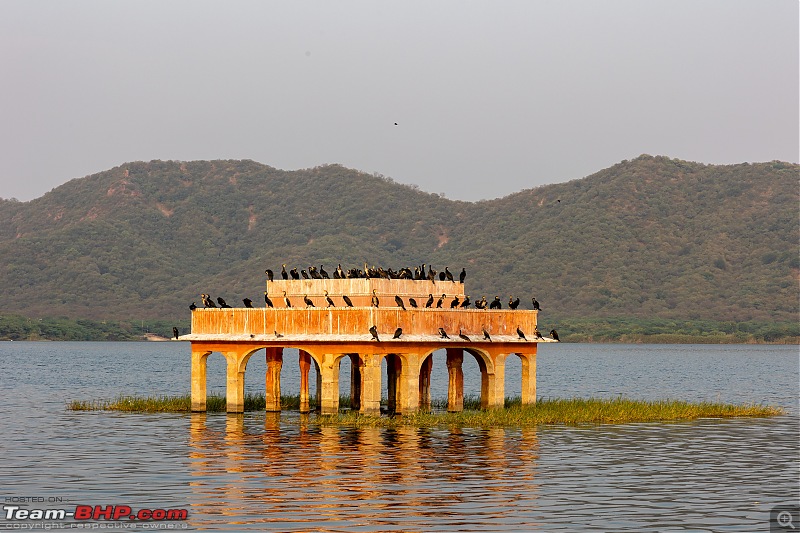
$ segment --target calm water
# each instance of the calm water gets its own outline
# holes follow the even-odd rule
[[[800,359],[797,346],[615,345],[543,344],[538,348],[539,397],[622,396],[645,399],[673,398],[781,405],[790,413],[777,418],[569,427],[544,426],[528,430],[506,429],[345,429],[316,427],[296,413],[270,414],[147,415],[112,413],[75,413],[64,410],[67,400],[111,398],[121,394],[183,394],[189,387],[189,346],[185,343],[38,343],[0,342],[0,393],[4,407],[0,414],[1,497],[38,497],[66,502],[27,504],[31,508],[71,508],[78,504],[189,510],[189,529],[313,531],[767,531],[770,507],[799,501],[800,434],[798,396]],[[283,393],[299,392],[297,358],[286,354],[283,372]],[[246,389],[263,392],[264,359],[254,355],[248,367]],[[217,354],[209,360],[209,391],[224,393],[224,362]],[[446,397],[445,357],[435,356],[432,396]],[[481,386],[476,363],[465,356],[465,394],[477,394]],[[520,393],[517,358],[507,364],[506,391],[511,395]]]

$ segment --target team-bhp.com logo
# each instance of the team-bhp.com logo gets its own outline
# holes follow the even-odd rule
[[[135,512],[130,506],[122,505],[109,505],[103,506],[77,505],[74,510],[60,509],[33,509],[10,505],[4,505],[3,509],[5,514],[4,518],[11,521],[24,520],[64,520],[71,519],[77,521],[101,520],[114,521],[130,520],[135,521],[177,521],[188,520],[188,509],[141,509]]]

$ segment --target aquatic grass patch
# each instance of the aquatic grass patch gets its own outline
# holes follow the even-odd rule
[[[622,398],[608,399],[591,398],[587,399],[544,399],[533,405],[522,406],[518,399],[509,398],[510,408],[486,410],[466,410],[454,413],[444,412],[418,412],[407,415],[390,417],[367,416],[352,412],[335,415],[319,416],[320,425],[340,425],[360,427],[433,426],[474,427],[526,427],[542,425],[608,424],[623,423],[690,420],[704,418],[767,417],[784,414],[784,409],[760,405],[738,405],[708,402],[695,403],[678,400],[643,401]]]
[[[191,412],[191,394],[175,396],[161,396],[147,397],[132,395],[121,395],[113,399],[88,401],[82,400],[74,400],[67,403],[67,409],[74,411],[112,411],[158,413],[163,412]],[[244,399],[244,411],[263,411],[266,406],[266,397],[262,394],[255,394],[247,393]],[[226,397],[219,395],[208,395],[206,399],[206,412],[225,412],[227,405]],[[281,409],[296,410],[300,408],[300,396],[296,395],[281,395]],[[349,408],[351,404],[349,396],[340,396],[340,407]],[[316,399],[310,398],[310,406],[313,410],[316,406]]]
[[[715,402],[691,402],[680,400],[667,400],[647,401],[622,398],[604,399],[600,398],[542,399],[532,405],[522,405],[519,397],[506,398],[504,409],[480,410],[480,397],[470,396],[464,399],[464,410],[460,412],[446,412],[447,400],[432,400],[432,410],[396,416],[363,415],[355,411],[346,411],[333,415],[315,415],[312,420],[321,425],[334,425],[360,427],[434,426],[481,427],[525,427],[541,425],[570,425],[692,420],[702,418],[767,417],[784,414],[784,409],[762,405],[738,405]],[[75,411],[114,411],[156,413],[170,412],[187,413],[191,411],[191,395],[154,397],[120,396],[112,400],[84,401],[73,401],[67,404],[67,409]],[[264,394],[246,394],[244,411],[264,411],[266,403]],[[209,395],[206,404],[208,412],[223,412],[227,409],[225,396]],[[281,396],[282,410],[299,410],[299,395]],[[341,396],[340,407],[347,410],[351,404],[349,396]],[[316,407],[312,397],[311,408]]]

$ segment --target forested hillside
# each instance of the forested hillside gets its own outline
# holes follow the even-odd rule
[[[773,163],[714,166],[643,155],[579,180],[526,190],[501,199],[473,203],[453,201],[375,176],[334,165],[299,171],[283,171],[250,161],[136,162],[66,183],[32,202],[0,201],[0,284],[7,312],[32,317],[65,317],[99,320],[159,320],[187,323],[188,305],[204,291],[238,304],[244,296],[260,302],[265,268],[279,269],[282,263],[300,268],[324,264],[326,269],[372,265],[396,268],[427,263],[438,269],[467,270],[467,291],[473,298],[521,296],[524,307],[533,295],[542,303],[542,321],[616,317],[741,323],[798,321],[799,222],[798,165]]]

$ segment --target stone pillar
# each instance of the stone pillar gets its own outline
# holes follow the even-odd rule
[[[193,350],[191,356],[191,412],[206,412],[207,388],[207,359],[210,352],[203,350]]]
[[[265,397],[266,401],[265,412],[281,412],[281,396],[280,375],[282,367],[283,357],[283,348],[266,348],[266,361],[267,367],[265,379]]]
[[[430,384],[433,361],[433,354],[430,354],[423,362],[420,368],[419,381],[419,409],[426,411],[431,411],[431,405]]]
[[[360,372],[361,374],[361,392],[359,413],[366,414],[380,415],[381,386],[381,354],[364,354],[360,356],[361,362]]]
[[[522,405],[535,404],[537,399],[536,360],[536,345],[534,345],[533,353],[522,353],[518,354],[521,360],[521,373],[522,377],[521,398]]]
[[[340,359],[337,358],[337,354],[327,354],[323,354],[323,359],[319,369],[320,371],[320,380],[321,384],[318,389],[320,398],[320,413],[323,415],[333,415],[338,414],[339,404],[339,375]]]
[[[225,354],[227,365],[226,395],[227,413],[244,413],[244,387],[245,373],[239,371],[240,363],[240,355],[235,352],[230,352]]]
[[[358,354],[350,354],[351,365],[350,394],[350,399],[351,409],[357,411],[361,409],[362,381],[361,370],[362,360]]]
[[[504,407],[504,364],[506,353],[491,351],[487,355],[491,367],[487,366],[487,361],[483,359],[480,355],[475,355],[481,371],[481,409],[496,409]]]
[[[402,359],[398,354],[399,373],[399,377],[397,381],[397,402],[396,409],[399,414],[409,414],[419,410],[420,403],[419,388],[420,370],[419,353],[405,353]]]
[[[300,349],[299,354],[300,382],[299,407],[300,413],[306,413],[310,412],[309,399],[309,372],[311,365],[311,357],[309,353]]]
[[[316,378],[316,389],[315,393],[316,399],[316,410],[319,411],[321,407],[322,381],[321,373],[320,368],[315,359],[312,359],[313,365],[314,370]]]
[[[447,351],[448,385],[448,404],[447,408],[449,412],[459,412],[463,411],[463,350],[459,348],[448,348]]]

